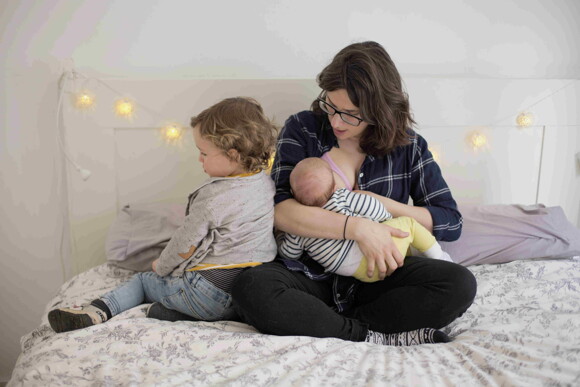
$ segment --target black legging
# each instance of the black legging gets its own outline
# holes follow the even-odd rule
[[[289,271],[282,263],[276,261],[248,269],[239,275],[234,284],[232,292],[235,307],[242,319],[264,333],[279,335],[298,335],[316,337],[333,337],[354,341],[364,341],[368,329],[386,333],[403,332],[425,327],[436,328],[444,327],[463,314],[472,303],[476,293],[476,280],[470,271],[459,265],[444,261],[415,257],[406,257],[404,265],[384,280],[372,283],[359,283],[355,294],[353,307],[343,314],[333,311],[332,279],[323,281],[313,281],[300,272]]]

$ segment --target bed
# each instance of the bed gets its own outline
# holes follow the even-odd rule
[[[444,329],[453,339],[452,343],[406,347],[387,347],[328,338],[280,337],[260,334],[250,326],[237,322],[167,322],[145,318],[146,305],[136,307],[117,316],[107,323],[74,332],[55,334],[44,318],[39,328],[22,338],[22,352],[8,386],[55,385],[249,385],[348,385],[352,386],[385,385],[401,386],[424,385],[579,385],[580,378],[580,256],[549,260],[520,260],[508,263],[469,266],[479,282],[478,293],[474,303],[465,314]],[[94,298],[127,279],[133,272],[108,263],[86,271],[64,284],[47,308],[62,304],[80,303]]]
[[[101,122],[88,122],[65,110],[64,117],[68,124],[85,130],[68,134],[72,156],[94,173],[88,182],[71,175],[67,192],[70,198],[71,244],[77,270],[48,303],[40,325],[21,339],[22,351],[8,386],[158,385],[313,386],[337,385],[360,386],[487,385],[580,386],[580,229],[567,219],[561,207],[537,204],[553,196],[551,161],[560,148],[554,140],[571,143],[580,138],[576,127],[558,128],[576,137],[545,136],[552,129],[538,126],[523,131],[499,125],[478,130],[487,134],[491,150],[475,152],[464,143],[475,126],[461,123],[457,111],[477,122],[487,122],[489,116],[506,115],[502,109],[513,109],[525,88],[536,90],[533,82],[518,83],[518,88],[506,81],[409,80],[408,84],[419,122],[423,123],[421,134],[427,138],[459,203],[465,221],[460,241],[441,244],[457,262],[472,271],[478,282],[477,297],[466,313],[443,329],[454,340],[450,343],[407,347],[387,347],[330,338],[282,337],[261,334],[251,326],[238,322],[169,322],[145,318],[146,304],[124,312],[106,323],[77,331],[55,334],[47,323],[47,312],[58,305],[81,304],[98,297],[129,278],[137,270],[145,270],[151,258],[180,222],[186,197],[192,180],[204,179],[197,166],[190,138],[176,151],[158,143],[158,137],[143,113],[130,125],[120,126],[108,118]],[[147,83],[115,82],[113,86],[140,96],[147,88],[150,103],[180,116],[186,116],[192,100],[196,111],[237,89],[237,95],[250,95],[264,102],[265,110],[281,119],[306,106],[319,93],[312,81],[263,81],[190,81]],[[150,245],[130,241],[144,235],[134,227],[137,210],[154,212],[164,231],[147,236]],[[492,113],[469,99],[498,95],[501,89],[505,98]],[[458,96],[446,106],[430,107],[439,93],[451,90]],[[518,158],[511,157],[514,144],[528,150]],[[577,200],[566,211],[567,215],[579,213]],[[108,113],[102,103],[96,111],[103,116]],[[575,165],[569,167],[572,179],[578,173]],[[464,97],[460,90],[474,91]],[[527,206],[507,203],[535,203]]]

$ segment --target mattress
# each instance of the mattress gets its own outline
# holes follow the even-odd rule
[[[123,385],[233,385],[237,386],[296,385],[314,386],[329,385],[369,386],[386,384],[394,386],[429,385],[580,385],[580,256],[555,260],[520,260],[508,263],[470,266],[478,282],[478,293],[473,304],[464,315],[443,329],[454,339],[451,343],[401,347],[389,347],[360,342],[293,336],[282,337],[260,334],[251,326],[237,322],[168,322],[145,318],[146,304],[126,311],[104,324],[72,332],[56,334],[49,327],[46,315],[54,306],[80,304],[98,297],[130,277],[134,273],[105,263],[67,281],[47,307],[39,327],[21,339],[22,351],[8,386]]]

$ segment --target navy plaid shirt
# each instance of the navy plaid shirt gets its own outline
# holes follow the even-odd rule
[[[410,144],[399,147],[382,157],[366,156],[358,175],[357,180],[359,189],[373,192],[406,204],[411,197],[415,206],[425,207],[431,214],[433,221],[433,234],[437,240],[452,241],[460,237],[462,225],[462,217],[437,164],[434,160],[423,137],[410,130]],[[318,116],[311,111],[304,111],[290,117],[286,122],[278,137],[276,155],[271,174],[276,186],[275,204],[292,197],[290,189],[289,176],[295,165],[304,158],[320,156],[338,144],[326,116]],[[334,276],[334,299],[339,313],[347,308],[357,282],[352,278],[326,273],[318,263],[304,255],[300,261],[282,260],[290,270],[303,272],[313,280],[328,280]]]

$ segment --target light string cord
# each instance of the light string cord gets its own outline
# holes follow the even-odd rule
[[[99,84],[103,86],[120,98],[123,98],[124,93],[122,93],[112,87],[108,84],[102,80],[97,78],[91,78],[81,73],[74,69],[71,72],[74,79],[78,76],[83,78],[88,81],[93,80]],[[163,115],[153,109],[138,102],[133,101],[131,102],[138,106],[152,115],[159,119],[162,119]]]
[[[72,79],[74,91],[76,88],[78,78],[82,78],[87,81],[94,80],[99,84],[105,87],[112,92],[119,98],[123,98],[123,94],[98,78],[90,78],[83,74],[77,71],[73,68],[62,73],[58,81],[58,94],[56,114],[56,137],[57,145],[64,157],[64,160],[74,167],[84,181],[88,180],[91,175],[91,171],[84,168],[74,161],[72,156],[67,149],[65,137],[65,125],[63,119],[63,107],[64,97],[67,92],[71,94],[71,90],[67,91],[67,87]],[[63,197],[61,233],[58,254],[60,258],[61,270],[63,279],[67,279],[67,272],[64,254],[67,230],[69,230],[70,252],[71,256],[77,249],[76,239],[70,225],[72,221],[70,209],[71,203],[67,192]],[[68,192],[68,181],[66,178],[66,163],[60,166],[58,175],[61,188]],[[153,116],[159,118],[163,116],[158,112],[142,104],[132,101],[134,105],[138,106]],[[69,261],[77,262],[69,256]],[[78,271],[78,266],[75,266],[75,271]]]
[[[545,96],[533,103],[519,110],[523,112],[527,111],[533,107],[553,96],[563,90],[574,84],[574,83],[578,81],[579,80],[572,80],[563,86],[557,89],[549,94]],[[502,118],[494,121],[494,122],[486,126],[494,126],[501,122],[502,122],[512,117],[512,115],[508,115],[510,116],[505,116]]]
[[[59,171],[57,175],[59,178],[59,183],[64,192],[62,196],[62,205],[61,210],[62,216],[61,231],[58,255],[60,259],[61,268],[63,280],[67,280],[67,272],[64,255],[66,236],[67,231],[69,231],[69,262],[75,260],[71,260],[71,255],[76,249],[76,241],[73,235],[70,226],[71,222],[70,209],[70,199],[68,193],[68,184],[66,163],[59,164]],[[64,156],[64,161],[68,161],[78,171],[82,174],[83,169],[73,161],[72,157],[67,152],[63,138],[64,124],[62,120],[62,111],[64,92],[68,74],[66,71],[59,80],[58,87],[58,95],[56,117],[56,129],[57,145]],[[78,271],[78,267],[75,266],[75,271]],[[90,170],[87,175],[90,176]]]
[[[559,88],[554,91],[531,104],[525,107],[520,109],[520,111],[526,111],[558,93],[574,84],[580,80],[572,80],[563,86]],[[481,125],[477,127],[493,127],[498,126],[497,124],[507,120],[513,117],[513,113],[505,116],[500,119],[495,120],[491,123],[487,125]],[[427,128],[436,128],[465,127],[469,127],[469,125],[453,124],[455,125],[428,125]],[[512,127],[516,125],[498,125],[501,127]],[[554,124],[541,124],[547,126],[554,126]],[[561,126],[578,126],[576,125],[558,125]]]
[[[64,91],[69,72],[64,72],[61,77],[59,81],[59,93],[57,105],[56,119],[57,135],[57,139],[59,147],[64,155],[66,159],[80,174],[83,180],[86,180],[90,177],[91,173],[89,170],[83,168],[74,161],[71,156],[68,152],[63,139],[64,135],[64,123],[62,123],[62,114]]]

